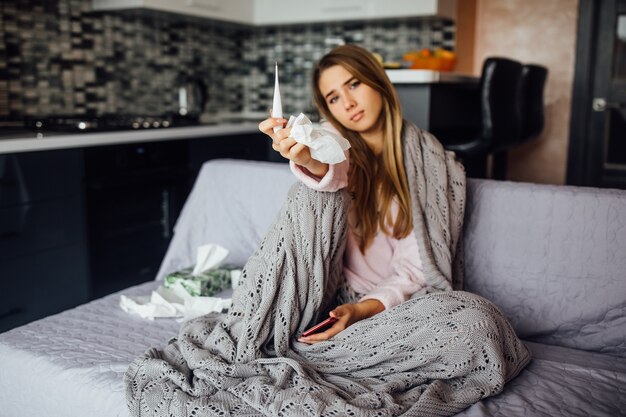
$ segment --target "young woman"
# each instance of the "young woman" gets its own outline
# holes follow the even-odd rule
[[[271,118],[260,123],[260,129],[272,137],[274,149],[290,160],[292,170],[300,180],[290,190],[276,220],[244,267],[227,314],[212,313],[184,323],[177,337],[161,350],[151,349],[131,364],[125,375],[129,410],[133,416],[224,415],[280,415],[293,416],[352,415],[357,417],[408,415],[448,416],[456,413],[487,396],[495,394],[529,362],[529,353],[499,310],[482,297],[461,291],[454,285],[464,210],[465,180],[464,170],[433,136],[402,120],[397,97],[381,66],[365,49],[350,45],[336,48],[318,62],[313,81],[316,103],[331,128],[350,141],[347,162],[329,166],[312,159],[308,148],[295,142],[286,127],[274,134],[273,127],[284,126],[287,120]],[[301,336],[308,326],[329,314],[338,320],[328,330],[306,337]]]
[[[270,118],[260,123],[259,129],[273,139],[272,148],[290,161],[293,172],[309,187],[322,191],[335,191],[346,186],[354,197],[349,212],[349,228],[344,267],[344,274],[351,289],[363,295],[357,303],[343,304],[330,312],[330,316],[339,320],[328,330],[298,340],[311,343],[327,340],[353,323],[400,304],[425,286],[416,238],[413,233],[413,226],[408,185],[404,167],[401,135],[403,123],[399,100],[383,68],[369,52],[355,45],[345,45],[335,49],[319,61],[313,75],[313,89],[315,102],[326,121],[325,128],[337,131],[351,142],[351,148],[347,153],[348,160],[333,166],[312,159],[309,148],[290,137],[290,128],[284,128],[274,133],[274,127],[285,125],[286,119]]]

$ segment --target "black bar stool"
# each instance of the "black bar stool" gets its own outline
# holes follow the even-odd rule
[[[526,142],[538,137],[544,127],[545,122],[544,109],[544,88],[547,77],[548,71],[546,67],[534,64],[524,64],[522,70],[520,105],[522,125],[518,143]],[[500,150],[494,150],[492,162],[492,179],[506,180],[508,156],[508,146]]]
[[[521,92],[522,84],[522,64],[517,61],[500,57],[490,57],[484,61],[481,73],[480,101],[481,115],[481,129],[478,135],[468,137],[460,141],[446,144],[446,148],[455,152],[464,164],[468,177],[487,178],[487,158],[489,154],[502,152],[515,143],[519,143],[522,133]]]
[[[521,142],[526,142],[535,138],[540,135],[543,130],[545,124],[544,105],[544,90],[548,74],[548,69],[544,66],[533,64],[527,64],[523,66],[522,81],[523,96],[522,105],[523,124]]]

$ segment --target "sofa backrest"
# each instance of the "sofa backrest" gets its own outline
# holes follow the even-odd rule
[[[241,267],[254,251],[269,228],[275,220],[289,189],[296,180],[287,163],[278,163],[238,160],[219,159],[207,162],[202,166],[193,188],[176,223],[173,236],[156,278],[161,281],[168,273],[195,265],[197,248],[203,244],[216,243],[228,249],[229,255],[225,262]]]
[[[498,305],[509,319],[520,337],[544,343],[608,353],[626,357],[626,191],[590,188],[540,185],[486,180],[469,180],[464,236],[465,262],[465,289],[483,296]]]
[[[469,179],[464,235],[466,290],[482,295],[500,307],[521,337],[541,342],[626,356],[626,191],[540,185]],[[287,164],[233,160],[214,160],[204,164],[176,225],[175,232],[157,277],[161,279],[170,272],[194,265],[197,247],[207,243],[216,243],[228,248],[230,252],[227,262],[242,266],[255,249],[275,219],[291,185],[296,181]]]

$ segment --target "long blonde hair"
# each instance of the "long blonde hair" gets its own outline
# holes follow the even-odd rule
[[[398,239],[408,236],[412,229],[412,216],[409,190],[403,161],[402,142],[402,113],[398,97],[382,66],[368,50],[355,45],[344,45],[337,47],[321,58],[314,69],[312,89],[315,103],[324,118],[328,120],[350,143],[352,147],[350,151],[349,190],[355,198],[350,209],[352,231],[359,242],[359,247],[362,253],[370,245],[379,228],[385,233]],[[383,145],[381,158],[376,156],[358,132],[347,129],[334,118],[319,87],[320,78],[323,71],[335,65],[340,65],[361,82],[372,88],[381,94],[383,104],[379,122],[383,130]],[[399,209],[394,223],[391,208],[396,197]]]

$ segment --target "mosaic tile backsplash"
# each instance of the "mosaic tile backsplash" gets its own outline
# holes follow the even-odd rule
[[[142,12],[92,12],[90,0],[1,0],[0,5],[0,119],[18,119],[25,116],[133,114],[162,115],[178,111],[178,87],[183,79],[196,77],[203,81],[207,95],[204,114],[229,113],[257,114],[266,112],[271,105],[275,61],[279,63],[282,100],[286,114],[304,112],[314,114],[309,84],[314,62],[339,42],[356,43],[382,55],[386,60],[398,61],[406,51],[428,47],[454,48],[455,23],[441,19],[406,18],[390,21],[368,21],[282,26],[251,27],[203,19],[193,19],[177,15]]]

